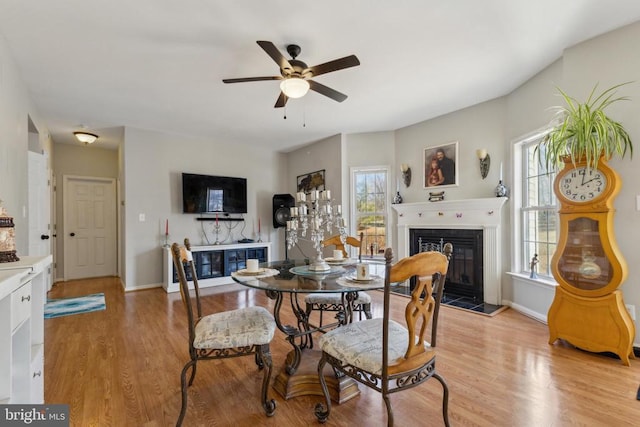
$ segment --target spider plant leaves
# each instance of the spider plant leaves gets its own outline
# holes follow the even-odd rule
[[[585,160],[588,167],[596,168],[600,158],[609,159],[615,155],[625,158],[628,150],[631,158],[633,151],[633,147],[630,136],[621,123],[614,120],[607,116],[604,110],[616,102],[630,100],[625,96],[616,96],[616,92],[619,87],[631,83],[627,82],[610,87],[600,94],[596,94],[597,84],[592,90],[586,101],[582,103],[558,88],[560,94],[566,105],[554,107],[555,111],[552,128],[533,152],[538,155],[540,164],[544,164],[548,170],[560,167],[568,157],[573,164],[581,160]]]

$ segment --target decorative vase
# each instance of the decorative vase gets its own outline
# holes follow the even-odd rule
[[[496,198],[497,197],[507,197],[508,193],[508,190],[506,186],[504,185],[503,184],[501,179],[495,189]]]
[[[396,194],[393,199],[393,204],[401,204],[403,201],[402,197],[399,192],[398,190],[396,193]]]

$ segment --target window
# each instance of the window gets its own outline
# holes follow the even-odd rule
[[[558,219],[556,198],[553,192],[553,182],[556,174],[555,170],[548,171],[545,165],[540,164],[536,148],[544,136],[544,132],[521,143],[522,173],[522,194],[520,212],[520,252],[522,257],[520,261],[521,270],[530,274],[532,259],[537,255],[536,271],[538,275],[552,277],[550,263],[557,246]]]
[[[374,167],[366,169],[360,168],[352,170],[352,228],[357,236],[364,232],[363,254],[369,254],[373,251],[374,255],[384,254],[384,250],[387,246],[388,210],[389,199],[388,182],[388,167]]]

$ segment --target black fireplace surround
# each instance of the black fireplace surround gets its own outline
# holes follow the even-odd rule
[[[483,230],[479,229],[409,229],[409,236],[410,245],[409,250],[410,256],[425,250],[432,250],[441,246],[445,243],[452,243],[453,251],[450,261],[444,290],[445,294],[470,298],[482,304],[484,288],[483,277]]]

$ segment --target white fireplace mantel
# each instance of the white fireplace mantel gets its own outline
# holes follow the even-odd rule
[[[501,241],[502,209],[508,199],[507,197],[486,198],[433,202],[408,203],[391,205],[397,213],[398,243],[398,259],[409,256],[409,229],[483,229],[483,242],[484,302],[497,305],[501,304],[502,248]]]

